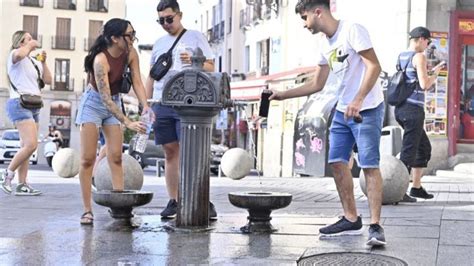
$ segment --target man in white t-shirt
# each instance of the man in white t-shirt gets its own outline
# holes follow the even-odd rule
[[[379,147],[384,111],[384,100],[382,90],[376,82],[381,71],[380,65],[371,43],[367,30],[361,25],[340,20],[336,20],[331,14],[329,0],[299,0],[295,9],[296,13],[300,15],[304,22],[307,29],[313,34],[322,33],[318,35],[321,46],[314,78],[311,82],[294,89],[286,91],[274,91],[270,99],[281,100],[290,98],[310,95],[323,89],[330,71],[336,76],[338,89],[338,101],[329,134],[329,162],[333,172],[335,181],[345,214],[338,222],[319,229],[321,236],[350,235],[363,234],[361,217],[357,215],[353,189],[353,180],[348,164],[354,144],[358,146],[359,166],[363,169],[367,182],[367,188],[371,218],[369,233],[368,245],[385,245],[384,231],[380,224],[380,217],[382,197],[382,181],[379,165],[380,156]]]
[[[179,151],[180,119],[174,109],[170,107],[164,106],[159,103],[152,106],[155,114],[155,121],[153,125],[156,145],[162,145],[165,153],[165,176],[167,189],[170,199],[166,207],[161,213],[162,218],[175,218],[177,211],[177,205],[179,181]],[[182,65],[191,64],[191,55],[189,51],[198,47],[202,50],[206,60],[203,67],[205,71],[211,72],[214,71],[214,56],[206,39],[202,33],[194,30],[186,30],[173,50],[173,64],[170,71],[159,81],[154,80],[149,75],[146,84],[147,96],[159,102],[162,97],[163,87],[166,80],[178,71],[181,71]],[[171,47],[184,28],[181,21],[183,15],[176,0],[161,0],[157,7],[158,17],[157,21],[168,34],[158,39],[154,44],[150,63],[152,67],[160,55],[167,52]],[[214,205],[210,202],[209,211],[209,215],[210,219],[216,219],[217,215]],[[180,49],[184,47],[188,48],[184,52]]]

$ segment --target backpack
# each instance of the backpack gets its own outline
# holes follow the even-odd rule
[[[401,67],[400,62],[400,55],[398,58],[397,64],[396,69],[397,67],[397,72],[389,79],[387,87],[387,103],[393,106],[398,106],[405,102],[408,97],[412,94],[419,84],[417,79],[412,83],[407,83],[406,70],[407,66],[411,61],[416,53],[413,53],[409,58],[404,68]]]

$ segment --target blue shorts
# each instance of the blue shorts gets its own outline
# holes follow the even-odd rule
[[[35,121],[34,122],[38,123],[39,122],[39,118],[40,108],[34,109],[27,109],[21,106],[19,98],[12,98],[7,101],[6,108],[7,115],[11,122],[15,124],[16,123],[20,121],[25,120],[31,119]]]
[[[86,92],[82,96],[75,122],[77,125],[81,125],[85,123],[93,123],[100,127],[103,125],[120,125],[121,123],[106,107],[103,103],[99,93],[93,89],[89,86]],[[113,95],[112,99],[115,103],[120,108],[121,104],[120,95]]]
[[[170,107],[159,104],[155,104],[152,106],[155,116],[155,121],[153,125],[155,144],[159,145],[166,144],[174,142],[179,141],[180,131],[180,119],[178,115],[174,109]]]
[[[328,163],[344,162],[348,164],[353,147],[356,142],[358,150],[358,163],[360,168],[379,168],[380,156],[379,148],[384,115],[384,103],[381,103],[378,107],[362,111],[359,113],[363,118],[363,122],[359,124],[350,119],[347,121],[344,120],[344,113],[336,110],[331,124],[329,138],[329,154]]]

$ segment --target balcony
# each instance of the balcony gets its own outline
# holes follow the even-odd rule
[[[51,45],[52,49],[71,50],[75,50],[75,38],[70,36],[52,36],[51,41],[52,41]]]
[[[84,38],[84,51],[88,52],[94,43],[96,39],[97,38],[92,38],[88,37],[90,38]]]
[[[20,6],[34,7],[38,7],[42,8],[43,6],[43,0],[20,0]]]
[[[223,39],[224,37],[225,29],[224,31],[225,26],[225,22],[223,21],[221,21],[219,31],[219,39]]]
[[[104,13],[108,12],[109,5],[108,0],[87,0],[86,3],[86,11],[91,12],[104,12]]]
[[[52,86],[52,90],[57,91],[74,91],[74,79],[72,78],[64,82],[58,81],[54,81],[54,86]]]
[[[76,0],[54,0],[54,4],[53,5],[54,9],[71,10],[76,10]]]

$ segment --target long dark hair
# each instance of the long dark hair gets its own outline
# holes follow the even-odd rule
[[[84,63],[85,72],[93,72],[93,63],[96,55],[103,51],[107,48],[112,45],[112,36],[119,37],[126,33],[128,25],[131,25],[130,21],[122,19],[117,18],[113,18],[106,23],[103,27],[102,31],[93,44],[89,50],[88,54],[85,58]]]

